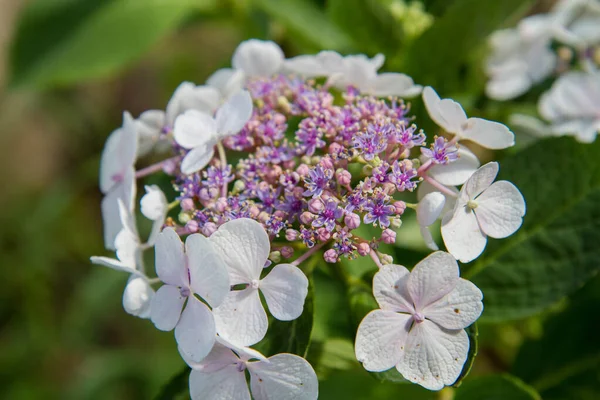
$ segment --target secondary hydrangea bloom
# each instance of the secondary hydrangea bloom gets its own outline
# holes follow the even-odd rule
[[[158,237],[156,244],[156,272],[160,280],[165,284],[158,289],[151,303],[151,319],[157,328],[164,331],[175,330],[175,336],[180,349],[186,356],[195,361],[201,361],[211,350],[215,342],[216,329],[212,313],[208,306],[199,300],[195,295],[199,296],[212,307],[220,305],[229,291],[229,279],[224,262],[207,238],[199,234],[188,235],[184,246],[176,232],[171,228],[165,228]]]
[[[117,235],[122,227],[119,211],[119,200],[123,202],[127,209],[132,212],[134,208],[136,190],[134,165],[136,160],[138,137],[135,122],[129,113],[125,112],[123,116],[123,126],[112,133],[107,140],[102,155],[100,166],[100,189],[104,196],[102,203],[102,214],[103,218],[105,247],[110,250],[115,250],[114,243]]]
[[[174,135],[176,142],[182,147],[190,150],[184,158],[181,164],[181,171],[186,174],[191,174],[205,167],[213,156],[214,148],[218,141],[238,133],[248,121],[252,114],[252,100],[248,91],[241,91],[232,96],[227,102],[218,109],[214,118],[208,114],[193,110],[189,110],[175,120]]]
[[[495,122],[473,117],[468,119],[461,105],[450,99],[441,99],[431,87],[426,87],[423,91],[423,98],[425,105],[432,120],[439,126],[449,133],[454,134],[460,140],[470,140],[484,147],[492,149],[503,149],[514,145],[514,135],[505,125]]]
[[[254,220],[242,218],[223,224],[209,239],[226,263],[231,285],[246,285],[243,289],[230,291],[221,305],[213,310],[219,335],[232,342],[244,346],[255,344],[263,338],[267,331],[268,325],[267,315],[260,301],[259,290],[262,292],[271,313],[277,319],[287,321],[295,319],[301,315],[308,290],[308,280],[300,269],[290,264],[278,264],[261,280],[261,273],[270,254],[270,242],[264,228]]]
[[[483,310],[482,293],[474,284],[459,277],[459,269],[455,259],[446,252],[435,252],[417,264],[411,272],[401,265],[385,265],[375,275],[373,281],[373,293],[381,309],[374,310],[365,316],[358,328],[355,347],[356,357],[368,371],[384,371],[394,367],[408,380],[431,390],[438,390],[455,382],[461,372],[468,355],[469,339],[464,329],[477,320]]]
[[[487,236],[495,238],[504,238],[513,234],[522,225],[522,219],[525,214],[525,201],[522,195],[514,185],[507,181],[494,182],[500,168],[496,162],[491,162],[478,169],[467,181],[462,187],[453,211],[446,214],[443,219],[441,231],[444,242],[449,252],[462,262],[470,262],[482,253],[487,243]]]
[[[550,90],[542,95],[539,104],[539,114],[551,124],[548,129],[555,135],[574,135],[579,142],[589,143],[594,141],[598,132],[600,132],[600,70],[591,73],[579,72],[571,72],[563,75],[555,82]]]
[[[228,342],[218,341],[209,355],[200,363],[196,363],[190,360],[185,360],[192,369],[189,382],[191,398],[195,400],[208,399],[245,400],[255,399],[260,400],[316,400],[318,396],[318,382],[317,377],[311,365],[301,357],[291,354],[283,353],[267,358],[252,349],[236,347],[230,348]],[[250,376],[250,391],[246,379],[246,369]]]

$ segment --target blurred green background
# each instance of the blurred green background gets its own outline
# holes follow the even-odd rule
[[[144,110],[164,108],[175,87],[184,79],[201,84],[215,69],[226,66],[239,41],[252,37],[277,40],[288,56],[331,49],[346,53],[386,54],[385,70],[409,73],[417,83],[434,86],[441,95],[461,102],[470,114],[506,122],[511,111],[532,112],[539,91],[505,104],[485,99],[482,65],[486,52],[485,38],[496,29],[511,26],[528,13],[547,10],[554,1],[525,0],[77,0],[0,0],[0,260],[3,282],[0,298],[0,399],[145,399],[157,397],[164,384],[184,368],[171,333],[158,332],[150,322],[129,316],[122,310],[121,297],[127,276],[89,263],[89,256],[104,254],[97,182],[99,157],[107,135],[120,124],[123,109],[137,116]],[[600,168],[596,145],[581,146],[566,138],[528,147],[518,138],[519,145],[506,154],[491,155],[476,149],[483,160],[507,157],[503,172],[523,190],[530,209],[522,235],[512,240],[513,253],[491,242],[488,257],[466,271],[475,275],[489,265],[492,272],[473,280],[484,289],[490,312],[479,324],[479,351],[471,375],[459,389],[433,393],[414,385],[377,381],[354,360],[352,344],[356,323],[342,311],[353,307],[345,287],[320,267],[315,273],[315,323],[309,358],[322,378],[320,399],[538,399],[600,399],[600,347],[597,339],[600,281],[594,277],[600,264],[599,241]],[[411,266],[425,255],[422,245],[400,234],[400,246],[393,249],[396,260]],[[436,128],[424,116],[420,100],[415,100],[416,123],[433,134]],[[356,262],[350,269],[368,282],[369,267]],[[576,186],[577,202],[561,193]],[[573,177],[578,169],[589,170],[588,176]],[[511,267],[526,259],[523,269]],[[501,388],[487,396],[485,389]],[[562,214],[549,218],[558,209]]]

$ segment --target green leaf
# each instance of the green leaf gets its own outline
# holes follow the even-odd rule
[[[294,34],[301,37],[320,49],[343,50],[347,49],[351,47],[351,41],[347,35],[327,18],[324,12],[311,2],[299,0],[254,0],[258,8],[259,8],[288,29]]]
[[[485,309],[480,321],[500,321],[522,318],[541,312],[580,287],[600,269],[600,191],[600,141],[592,144],[579,144],[569,137],[543,140],[503,161],[499,178],[511,181],[522,191],[527,204],[527,211],[522,228],[509,238],[498,241],[490,239],[487,250],[471,268],[465,267],[464,277],[470,279],[483,291]]]
[[[182,398],[188,393],[189,381],[189,377],[191,369],[186,365],[181,371],[171,378],[169,382],[164,385],[160,392],[155,398],[155,400],[172,400]],[[189,396],[184,397],[188,398]]]
[[[535,391],[535,390],[524,383],[517,378],[509,375],[493,375],[475,378],[466,382],[456,390],[454,400],[541,400],[541,397]]]
[[[271,318],[269,322],[269,327],[266,338],[253,348],[268,356],[270,356],[281,353],[290,353],[305,357],[308,351],[311,339],[314,319],[314,282],[309,277],[309,288],[307,297],[304,304],[304,309],[300,317],[291,321],[281,321]]]
[[[56,1],[38,0],[31,3],[25,10],[22,16],[11,51],[11,84],[16,85],[34,85],[44,87],[48,86],[72,84],[88,79],[106,76],[117,71],[141,56],[163,37],[173,31],[190,13],[211,5],[214,0],[64,0]]]
[[[433,86],[440,93],[461,89],[463,85],[464,66],[477,48],[484,44],[491,33],[504,25],[508,18],[525,14],[533,0],[505,0],[501,1],[457,0],[450,5],[443,16],[436,20],[432,26],[417,39],[401,54],[402,60],[402,66],[401,70],[414,78],[416,82]]]
[[[600,343],[597,336],[597,331],[600,321],[597,311],[600,305],[600,277],[599,275],[573,296],[568,307],[561,312],[548,318],[543,325],[543,334],[540,338],[527,340],[521,347],[513,363],[512,373],[535,387],[546,400],[575,399],[588,400],[596,399],[600,389]]]
[[[360,51],[373,55],[377,52],[381,52],[392,53],[398,50],[402,37],[401,25],[396,21],[390,13],[388,8],[384,7],[378,0],[329,0],[327,3],[327,12],[331,19],[339,26],[345,30],[348,35],[352,37]]]
[[[477,323],[475,323],[465,329],[468,335],[470,344],[466,362],[460,375],[456,381],[453,385],[454,387],[458,387],[462,385],[463,381],[469,374],[472,368],[479,349],[478,341],[478,337],[479,333],[478,330]]]

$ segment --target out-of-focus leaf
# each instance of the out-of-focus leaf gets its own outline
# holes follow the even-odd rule
[[[189,398],[189,395],[187,396],[189,389],[189,377],[191,369],[186,365],[181,371],[171,378],[169,382],[164,385],[160,392],[155,398],[155,400],[173,400],[178,399]]]
[[[514,0],[492,1],[470,0],[457,0],[450,5],[442,17],[438,18],[434,24],[408,47],[400,56],[402,60],[402,71],[410,75],[419,83],[434,86],[439,92],[446,95],[449,91],[461,88],[463,84],[461,76],[466,62],[476,49],[485,43],[489,35],[495,30],[503,26],[510,17],[524,14],[533,1],[529,0]]]
[[[388,9],[379,0],[329,0],[327,3],[327,10],[330,17],[336,24],[345,30],[348,35],[352,37],[359,50],[372,55],[377,52],[393,53],[399,49],[400,44],[402,37],[402,32],[400,24],[393,18]]]
[[[580,287],[592,276],[600,270],[600,192],[600,142],[589,144],[580,144],[569,138],[555,138],[542,141],[503,161],[499,178],[511,181],[521,190],[527,203],[527,211],[522,228],[509,238],[498,241],[490,239],[488,244],[489,248],[465,274],[483,291],[485,308],[481,321],[500,321],[527,317],[540,312]]]
[[[315,314],[314,331],[313,336],[314,340],[324,341],[329,338],[334,337],[342,337],[354,340],[354,333],[351,328],[348,304],[346,298],[346,290],[342,282],[327,275],[319,269],[316,269],[313,278],[315,285]]]
[[[563,311],[551,317],[544,323],[542,336],[538,339],[527,340],[522,346],[513,364],[512,373],[537,389],[544,399],[552,400],[573,399],[589,400],[597,399],[600,388],[600,343],[597,332],[600,321],[598,310],[600,302],[600,278],[596,277],[574,295],[568,307]]]
[[[141,56],[163,37],[174,30],[186,16],[195,11],[201,10],[214,4],[213,0],[65,0],[56,1],[37,0],[28,5],[23,14],[16,34],[11,53],[11,84],[16,85],[28,85],[45,86],[72,84],[83,80],[109,75]]]
[[[456,391],[454,400],[541,400],[542,399],[535,390],[524,383],[517,378],[509,375],[495,375],[480,377],[467,381],[459,388]]]
[[[351,41],[344,31],[339,28],[328,19],[323,11],[314,4],[306,1],[298,0],[254,0],[258,7],[288,29],[292,34],[300,36],[318,48],[336,50],[345,50],[351,48]]]
[[[469,337],[469,350],[467,358],[462,371],[460,375],[456,381],[453,386],[457,387],[461,386],[464,380],[469,374],[472,368],[479,349],[478,340],[479,333],[478,330],[477,323],[475,323],[465,329]]]

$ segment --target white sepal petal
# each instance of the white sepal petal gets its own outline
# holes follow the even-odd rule
[[[389,264],[382,267],[373,277],[373,294],[380,307],[385,310],[400,312],[412,313],[414,309],[411,299],[406,286],[407,280],[410,272],[404,266],[392,264]]]
[[[464,263],[470,262],[479,256],[483,251],[487,242],[487,237],[482,233],[474,213],[464,205],[457,206],[455,210],[447,213],[442,220],[441,232],[444,243],[448,251],[457,259]]]
[[[476,155],[466,148],[464,147],[459,147],[458,152],[459,159],[446,165],[436,164],[431,167],[428,172],[429,175],[440,183],[446,186],[455,186],[464,184],[467,179],[477,170],[480,165],[480,163]]]
[[[315,372],[310,364],[304,359],[296,355],[283,353],[275,355],[269,358],[268,362],[262,361],[248,363],[248,367],[251,377],[251,390],[253,397],[257,400],[316,400],[318,397],[318,380]]]
[[[433,253],[421,261],[414,267],[409,276],[407,284],[407,288],[417,311],[421,311],[426,306],[438,300],[450,292],[457,285],[459,278],[459,269],[456,260],[449,253],[439,251]]]
[[[499,181],[494,183],[477,198],[477,207],[474,211],[482,231],[487,235],[494,238],[504,238],[509,236],[518,230],[522,223],[522,220],[526,210],[525,201],[521,193],[512,183],[505,181]]]
[[[514,133],[510,131],[508,127],[500,123],[478,118],[469,118],[461,134],[462,139],[470,140],[486,148],[497,150],[498,149],[504,149],[512,146],[515,144]]]
[[[185,245],[190,279],[190,286],[192,290],[203,298],[213,308],[219,306],[228,294],[230,289],[228,273],[224,262],[220,254],[214,248],[211,242],[205,237],[199,234],[193,234],[187,237]]]
[[[235,364],[231,364],[217,370],[208,372],[193,369],[190,374],[189,382],[190,394],[192,400],[249,400],[251,399],[246,381],[245,372],[239,370]]]
[[[209,164],[214,155],[214,142],[210,142],[208,143],[197,147],[188,152],[184,158],[181,165],[181,169],[182,173],[188,175],[199,171]]]
[[[244,126],[251,117],[253,108],[252,99],[249,92],[244,90],[235,94],[224,104],[218,109],[215,117],[218,137],[220,139],[236,134],[241,131]]]
[[[234,52],[232,59],[232,65],[234,69],[241,70],[248,76],[253,77],[269,77],[278,72],[283,65],[284,59],[284,55],[282,49],[274,42],[251,39],[241,43]]]
[[[145,277],[133,275],[129,279],[123,294],[123,306],[126,312],[137,317],[147,319],[145,318],[150,318],[151,308],[151,303],[154,293],[154,292]]]
[[[160,287],[153,297],[151,303],[151,320],[158,329],[164,331],[169,331],[174,329],[180,319],[182,308],[187,297],[182,296],[178,287],[166,284]]]
[[[416,212],[419,225],[426,227],[431,225],[438,219],[444,208],[446,200],[445,196],[440,192],[432,192],[425,195],[418,203]]]
[[[201,302],[193,296],[189,296],[188,301],[175,328],[175,338],[182,352],[193,361],[199,362],[207,356],[215,344],[216,332],[214,319],[210,309],[205,304]]]
[[[424,308],[422,311],[426,318],[431,320],[446,329],[462,329],[467,327],[476,321],[483,311],[483,295],[480,289],[468,280],[460,278],[455,288],[448,294],[442,298]]]
[[[250,346],[262,340],[267,332],[268,324],[267,316],[260,299],[258,289],[248,288],[243,290],[231,291],[220,306],[213,309],[217,332],[221,336],[226,340],[239,346]]]
[[[174,125],[174,137],[176,142],[182,147],[188,149],[192,149],[199,146],[204,145],[214,140],[217,135],[217,124],[215,119],[208,114],[195,110],[188,110],[176,118]]]
[[[308,280],[304,273],[297,267],[290,264],[279,264],[273,268],[270,272],[260,283],[260,288],[264,296],[270,312],[277,320],[288,321],[293,320],[299,317],[302,313],[305,301],[308,291]]]
[[[179,237],[173,228],[167,226],[158,236],[155,246],[155,265],[157,276],[165,283],[175,286],[188,286],[188,281],[186,267],[186,260],[183,245]]]

